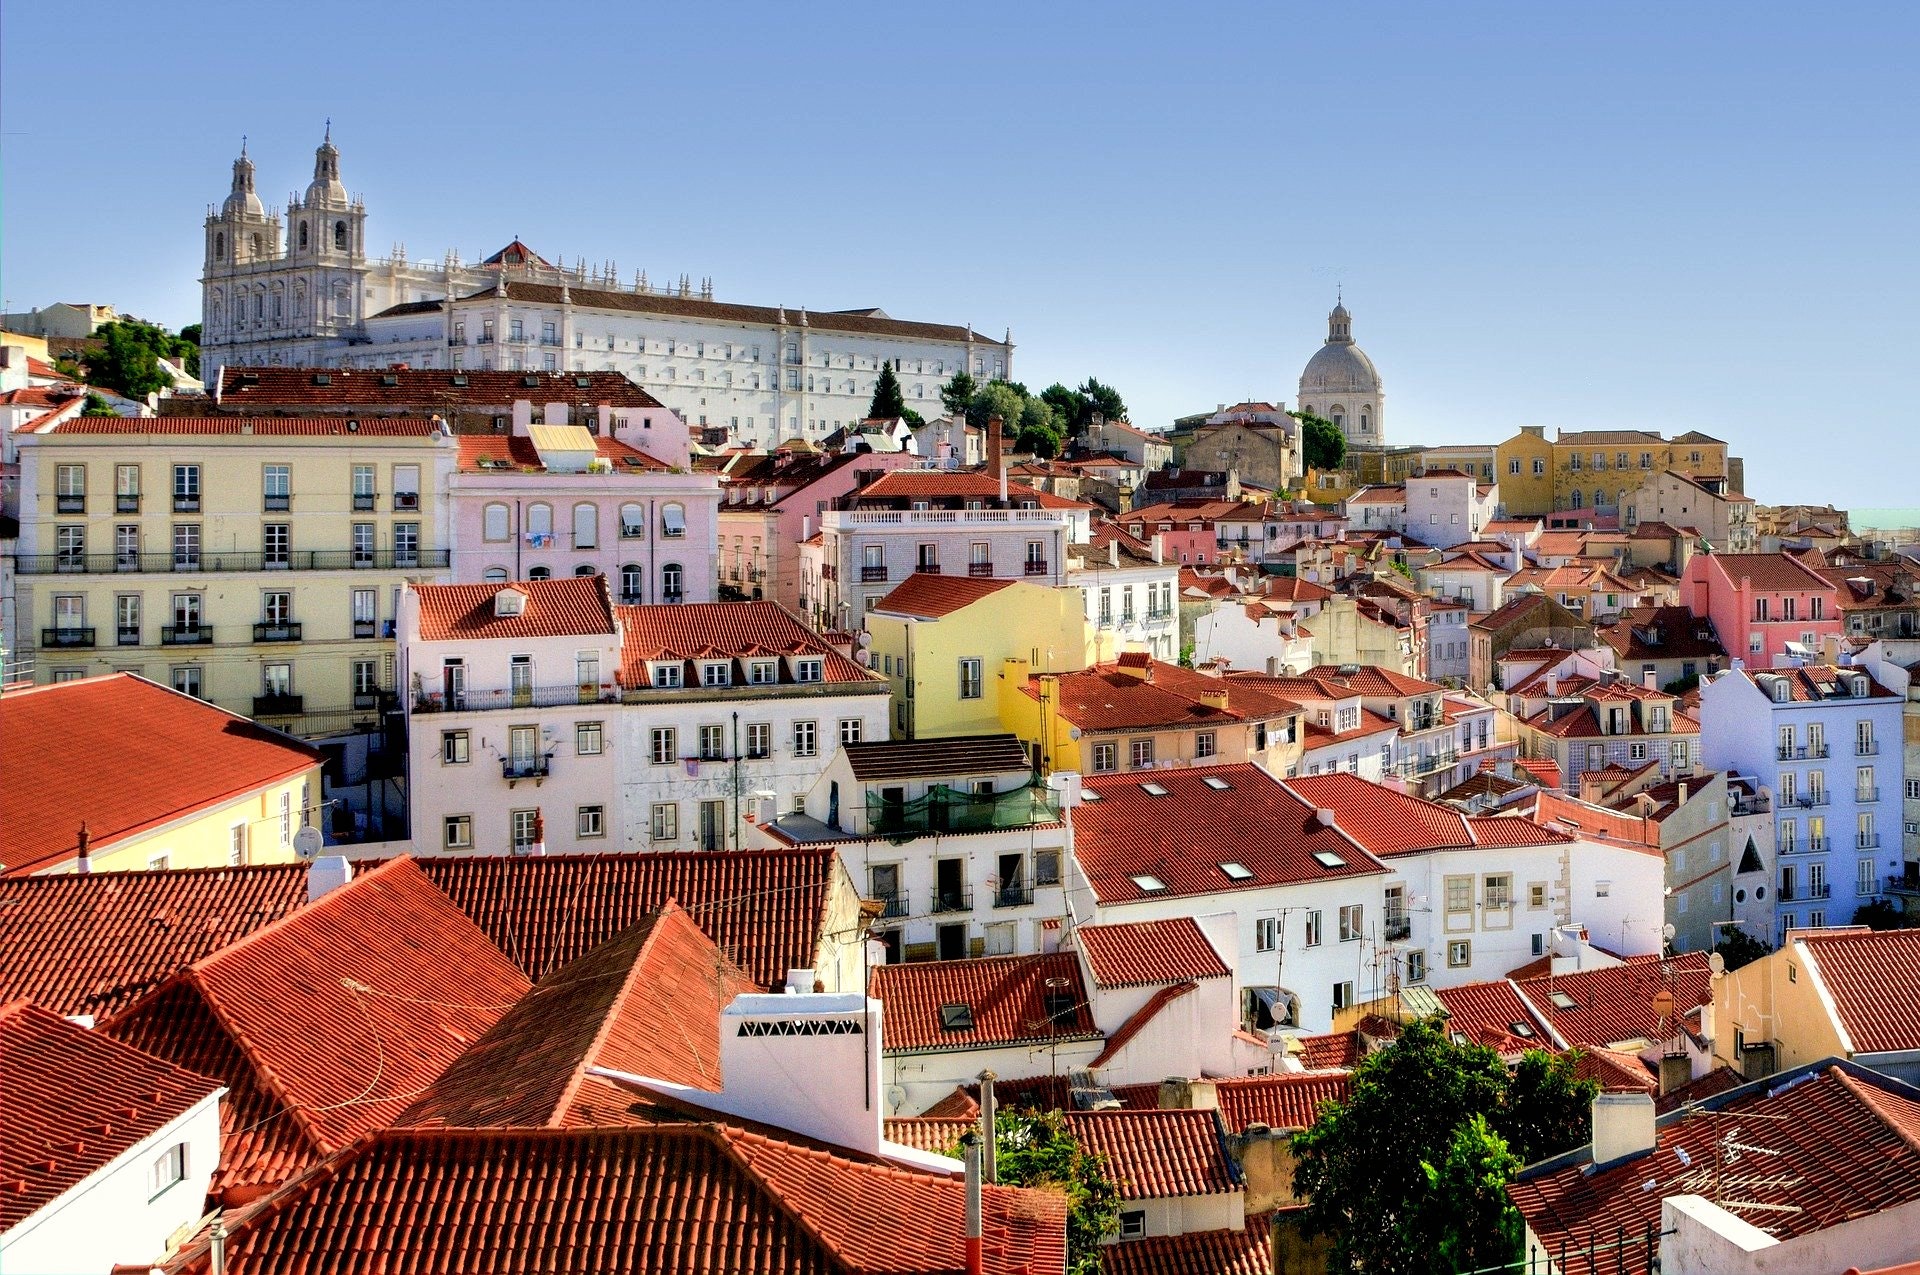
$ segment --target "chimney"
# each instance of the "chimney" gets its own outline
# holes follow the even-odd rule
[[[529,400],[521,399],[514,402],[512,406],[512,435],[526,437],[532,421],[532,405]]]
[[[1004,419],[995,414],[987,420],[987,466],[989,473],[995,477],[999,485],[999,499],[1004,503],[1008,498],[1008,486],[1003,437]]]
[[[316,857],[310,866],[308,877],[308,902],[313,903],[332,891],[349,883],[353,875],[352,864],[343,856],[330,855]]]
[[[1657,1142],[1653,1097],[1643,1093],[1601,1093],[1594,1098],[1592,1110],[1591,1158],[1594,1165],[1604,1167],[1652,1152]]]
[[[1559,676],[1557,670],[1548,673],[1546,677],[1546,693],[1549,698],[1557,696],[1559,687]]]
[[[569,413],[568,404],[563,401],[548,402],[544,405],[543,416],[544,423],[548,425],[563,425],[569,423]]]
[[[75,870],[76,874],[90,874],[92,867],[89,847],[90,841],[90,832],[87,823],[83,821],[78,831]]]
[[[1160,1086],[1157,1101],[1158,1108],[1163,1110],[1180,1109],[1218,1109],[1217,1087],[1212,1080],[1187,1078],[1175,1076],[1163,1080]]]
[[[965,1233],[964,1242],[966,1275],[983,1275],[984,1267],[982,1232],[982,1178],[981,1151],[977,1133],[970,1132],[962,1137],[962,1154],[965,1167]]]
[[[990,1183],[997,1182],[997,1149],[996,1126],[997,1104],[994,1086],[996,1075],[992,1070],[983,1070],[978,1077],[980,1084],[980,1113],[982,1148],[980,1174],[983,1181]]]
[[[1108,557],[1109,565],[1114,568],[1118,568],[1119,564],[1119,547],[1117,538],[1110,540],[1108,544]]]
[[[1645,689],[1652,690],[1659,690],[1657,670],[1653,668],[1649,668],[1643,671],[1643,684]]]

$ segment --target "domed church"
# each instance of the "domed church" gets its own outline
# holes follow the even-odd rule
[[[1300,378],[1298,400],[1299,411],[1324,418],[1342,429],[1350,448],[1378,448],[1384,446],[1382,381],[1371,359],[1356,345],[1351,334],[1351,315],[1339,302],[1329,316],[1329,333],[1321,349],[1311,357]]]

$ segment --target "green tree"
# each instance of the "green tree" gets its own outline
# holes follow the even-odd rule
[[[1916,918],[1886,900],[1875,899],[1858,906],[1852,918],[1852,924],[1867,926],[1875,930],[1890,930],[1916,928]]]
[[[117,415],[105,398],[96,393],[88,393],[82,412],[82,416],[93,417],[103,417]]]
[[[978,389],[978,385],[970,374],[963,370],[958,372],[940,391],[943,408],[950,417],[966,414]]]
[[[1486,1117],[1476,1114],[1455,1130],[1439,1163],[1421,1162],[1427,1192],[1416,1203],[1416,1231],[1436,1237],[1428,1270],[1443,1272],[1470,1272],[1512,1261],[1523,1251],[1524,1225],[1504,1189],[1525,1162],[1511,1153],[1505,1140],[1490,1127]]]
[[[1769,944],[1736,927],[1728,927],[1721,931],[1722,937],[1712,950],[1721,955],[1728,971],[1735,970],[1768,954],[1773,950]]]
[[[1038,397],[1049,407],[1057,424],[1064,435],[1076,435],[1083,431],[1091,414],[1091,402],[1078,392],[1057,382],[1043,389]]]
[[[1116,1232],[1120,1199],[1118,1186],[1109,1176],[1104,1157],[1084,1151],[1072,1135],[1061,1112],[1000,1111],[996,1117],[997,1178],[1000,1184],[1054,1190],[1067,1197],[1067,1275],[1097,1275],[1101,1271],[1100,1240]]]
[[[1007,426],[1017,430],[1026,401],[1016,386],[1003,381],[990,381],[978,387],[966,411],[967,423],[978,428],[984,428],[989,420],[997,414]]]
[[[159,368],[157,360],[162,357],[187,360],[189,371],[197,373],[198,346],[149,323],[133,320],[118,320],[102,325],[92,336],[97,345],[83,354],[86,378],[90,383],[136,400],[171,384]]]
[[[1585,1142],[1589,1135],[1592,1103],[1600,1088],[1597,1081],[1578,1078],[1576,1053],[1551,1054],[1536,1050],[1525,1053],[1509,1075],[1501,1107],[1488,1115],[1492,1128],[1521,1164],[1533,1163]]]
[[[196,378],[200,376],[200,351],[202,331],[202,325],[197,323],[184,326],[179,332],[176,350],[185,358],[185,369],[188,374]],[[182,350],[181,346],[190,347]]]
[[[1074,433],[1082,432],[1090,424],[1093,413],[1097,412],[1109,421],[1121,421],[1127,419],[1127,408],[1116,389],[1090,377],[1080,387],[1078,392],[1090,405],[1086,417],[1077,424]]]
[[[1595,1087],[1544,1059],[1525,1065],[1525,1078],[1511,1077],[1492,1049],[1452,1043],[1436,1019],[1409,1024],[1393,1044],[1366,1057],[1355,1070],[1348,1099],[1326,1105],[1314,1126],[1295,1136],[1294,1192],[1304,1200],[1307,1225],[1334,1240],[1332,1269],[1407,1275],[1434,1270],[1435,1254],[1469,1255],[1488,1251],[1495,1242],[1485,1220],[1493,1205],[1467,1207],[1461,1202],[1486,1199],[1481,1180],[1486,1174],[1499,1174],[1502,1186],[1521,1161],[1509,1141],[1524,1140],[1529,1159],[1553,1154],[1585,1139],[1584,1131],[1566,1132],[1567,1107],[1577,1099],[1590,1103]],[[1449,1185],[1448,1204],[1435,1205],[1432,1172]]]
[[[867,414],[867,419],[887,419],[904,418],[907,411],[902,391],[891,361],[886,361],[883,365]]]
[[[1309,469],[1324,470],[1338,468],[1344,459],[1346,448],[1346,438],[1340,428],[1324,418],[1305,413],[1288,413],[1300,422],[1304,465]]]
[[[1055,418],[1052,409],[1039,397],[1027,397],[1019,415],[1015,450],[1043,457],[1052,457],[1058,455],[1063,439],[1063,432]]]

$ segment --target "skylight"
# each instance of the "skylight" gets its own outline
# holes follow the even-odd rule
[[[1153,874],[1134,874],[1131,879],[1136,886],[1143,891],[1150,892],[1164,891],[1167,887],[1165,883]]]
[[[1349,866],[1346,860],[1338,854],[1331,851],[1315,851],[1313,857],[1320,866],[1331,869]]]
[[[1511,1034],[1518,1037],[1529,1038],[1535,1034],[1533,1030],[1527,1023],[1520,1021],[1510,1022],[1508,1029]]]
[[[1222,872],[1230,879],[1236,881],[1242,881],[1250,879],[1254,876],[1253,872],[1243,864],[1236,862],[1224,862],[1219,865]]]
[[[1169,791],[1158,783],[1152,782],[1144,782],[1139,785],[1143,792],[1153,797],[1163,797],[1169,795]]]
[[[1217,776],[1205,776],[1203,782],[1210,788],[1216,790],[1230,790],[1232,786],[1228,781]]]
[[[1082,800],[1085,802],[1092,802],[1096,803],[1103,800],[1101,794],[1095,791],[1087,790],[1082,792]]]
[[[1553,991],[1550,996],[1551,1003],[1557,1008],[1564,1010],[1569,1010],[1577,1008],[1577,1003],[1572,996],[1563,991]]]
[[[975,1026],[970,1005],[962,1003],[948,1003],[941,1006],[939,1011],[942,1030],[957,1032],[974,1030]]]

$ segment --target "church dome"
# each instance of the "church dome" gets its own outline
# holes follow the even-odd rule
[[[307,189],[305,200],[307,206],[345,207],[348,202],[348,196],[339,176],[339,152],[330,142],[330,121],[323,144],[316,150],[314,178]]]
[[[243,143],[242,155],[234,162],[232,188],[223,205],[223,216],[229,220],[247,217],[264,219],[265,209],[254,187],[254,169]]]
[[[1341,343],[1330,339],[1309,361],[1300,377],[1303,390],[1348,394],[1376,395],[1381,387],[1379,374],[1370,358],[1350,340]]]

